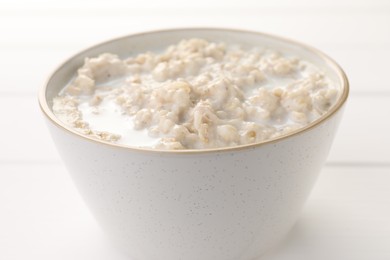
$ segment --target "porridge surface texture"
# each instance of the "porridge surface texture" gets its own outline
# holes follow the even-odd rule
[[[63,122],[81,133],[98,139],[135,147],[146,147],[160,149],[202,149],[235,146],[260,142],[278,137],[303,127],[325,114],[336,102],[340,91],[324,73],[312,64],[298,57],[260,46],[252,48],[247,48],[222,42],[211,42],[196,38],[185,39],[161,52],[147,52],[122,59],[115,54],[104,53],[97,57],[85,59],[84,65],[78,69],[77,74],[53,101],[53,112]]]

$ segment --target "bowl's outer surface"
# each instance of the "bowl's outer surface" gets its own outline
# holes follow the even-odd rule
[[[341,114],[341,111],[320,126],[282,141],[261,146],[230,152],[194,154],[150,153],[108,146],[80,138],[52,124],[49,124],[55,142],[69,172],[92,212],[105,231],[121,245],[129,254],[137,259],[250,259],[259,255],[287,232],[295,221],[309,193],[326,158]]]
[[[273,142],[238,149],[193,153],[178,152],[148,151],[111,145],[83,137],[53,122],[50,114],[47,121],[54,141],[76,185],[90,209],[107,234],[124,250],[135,259],[143,260],[166,259],[207,260],[224,259],[247,260],[258,256],[284,236],[294,223],[306,199],[329,152],[343,109],[342,103],[328,118],[301,132]],[[304,48],[259,34],[252,34],[247,32],[204,30],[189,30],[167,31],[124,38],[87,50],[66,63],[55,72],[48,83],[45,95],[49,108],[51,100],[73,75],[85,56],[93,56],[102,52],[116,52],[122,55],[127,51],[137,52],[176,42],[181,39],[195,36],[210,39],[254,44],[264,42],[274,46],[299,52],[315,63],[323,64],[325,70],[334,70],[325,61]],[[334,72],[331,76],[342,86],[342,81]]]

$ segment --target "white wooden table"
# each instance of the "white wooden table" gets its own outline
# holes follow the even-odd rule
[[[153,29],[192,26],[231,27],[268,32],[302,41],[318,48],[329,54],[345,68],[351,82],[351,95],[345,115],[327,163],[299,221],[287,240],[272,253],[263,259],[268,260],[331,260],[390,260],[390,64],[390,0],[334,0],[320,1],[300,0],[292,1],[284,0],[262,1],[248,0],[216,2],[202,0],[186,3],[177,0],[155,1],[86,0],[50,1],[0,1],[0,247],[0,260],[24,259],[121,260],[128,259],[111,247],[85,206],[70,180],[48,134],[37,104],[37,91],[54,67],[67,57],[88,46],[113,37]]]

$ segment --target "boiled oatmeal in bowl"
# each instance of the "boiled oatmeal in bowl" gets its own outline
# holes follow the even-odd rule
[[[172,150],[218,148],[252,144],[274,139],[304,127],[327,113],[337,101],[341,92],[339,88],[320,68],[296,54],[259,45],[247,47],[222,41],[212,41],[200,38],[187,38],[168,46],[163,51],[149,51],[123,57],[110,53],[104,53],[94,57],[88,57],[77,71],[77,75],[69,82],[53,100],[53,112],[61,121],[82,134],[102,140],[130,146]]]

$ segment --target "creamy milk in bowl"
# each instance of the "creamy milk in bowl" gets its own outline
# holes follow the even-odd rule
[[[117,245],[135,259],[253,259],[278,242],[288,231],[295,221],[327,156],[348,95],[348,84],[345,74],[331,59],[318,51],[298,43],[261,33],[224,29],[177,29],[137,34],[117,39],[89,48],[68,60],[54,72],[40,94],[40,104],[58,149],[77,187],[101,226]]]

